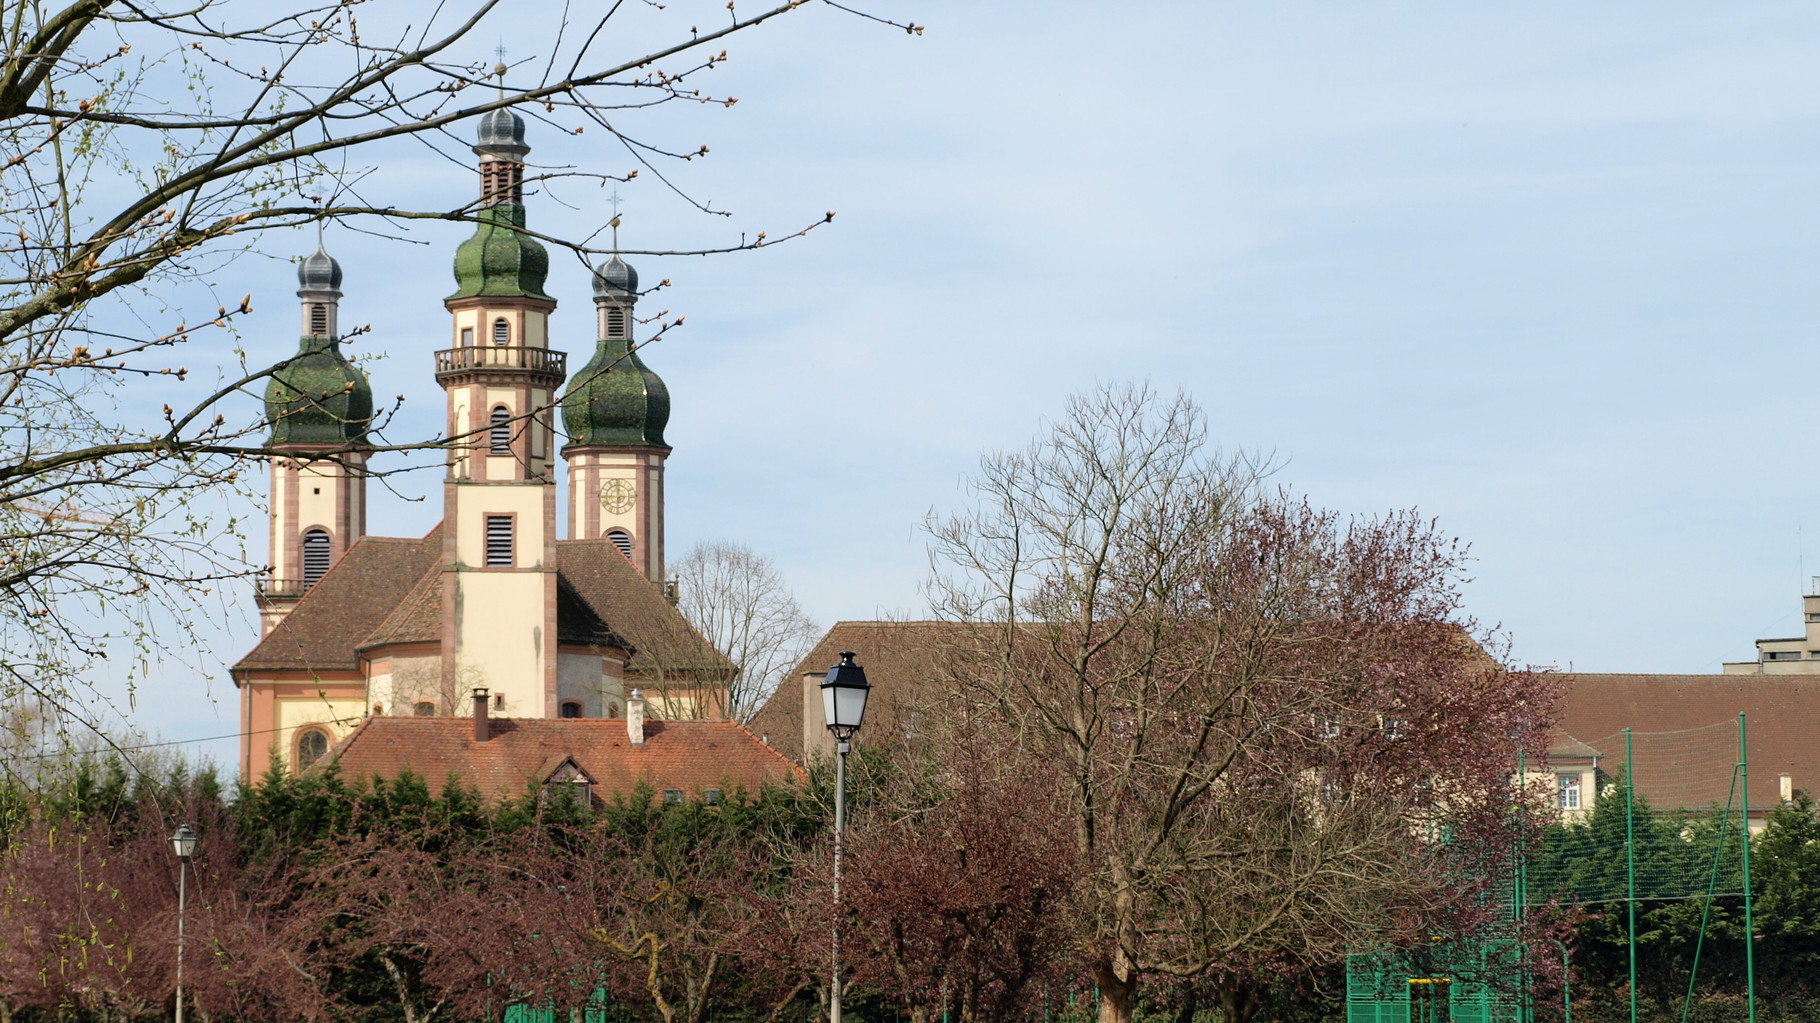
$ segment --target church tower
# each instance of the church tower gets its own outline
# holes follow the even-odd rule
[[[662,436],[670,414],[670,399],[663,381],[641,360],[635,340],[634,309],[639,296],[637,272],[615,254],[595,269],[593,286],[597,311],[597,346],[593,357],[579,372],[562,400],[562,415],[569,439],[562,452],[568,464],[570,501],[569,526],[570,539],[608,538],[653,583],[664,580],[663,464],[671,450]]]
[[[458,290],[446,300],[454,347],[436,353],[436,375],[447,396],[447,464],[443,542],[442,713],[456,713],[472,687],[489,686],[495,711],[518,717],[557,717],[557,600],[553,404],[565,374],[565,356],[548,348],[548,317],[558,303],[544,291],[549,259],[542,245],[524,233],[524,121],[508,109],[499,109],[483,116],[473,151],[478,157],[481,194],[476,232],[457,249],[454,267]]]
[[[339,347],[338,308],[343,270],[318,244],[318,248],[298,268],[302,339],[297,354],[270,375],[265,397],[266,416],[271,432],[266,446],[271,452],[271,573],[260,581],[259,602],[263,634],[272,631],[308,589],[366,532],[366,431],[373,417],[372,392],[366,375],[348,362]]]

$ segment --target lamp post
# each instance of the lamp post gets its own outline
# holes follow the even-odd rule
[[[834,918],[832,938],[832,962],[829,1023],[842,1023],[842,992],[840,972],[840,895],[845,817],[845,759],[850,750],[850,740],[861,724],[870,687],[863,668],[855,663],[853,651],[840,651],[841,660],[830,669],[820,686],[826,725],[836,740],[837,766],[834,834],[834,871],[833,878]]]
[[[172,846],[180,862],[179,912],[177,936],[175,1023],[183,1023],[184,1014],[183,995],[183,972],[186,896],[187,864],[195,852],[198,842],[198,834],[187,824],[183,824],[171,837]]]

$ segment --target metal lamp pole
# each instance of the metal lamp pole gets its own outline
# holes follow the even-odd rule
[[[841,948],[840,914],[845,815],[845,761],[850,749],[850,740],[860,727],[870,687],[863,668],[855,663],[853,651],[840,651],[841,661],[831,668],[821,686],[825,724],[836,740],[836,791],[835,795],[832,954],[829,1023],[842,1023]]]
[[[187,864],[194,854],[198,841],[198,836],[188,824],[184,824],[171,836],[171,843],[180,863],[179,912],[177,935],[175,1023],[183,1023],[184,1015],[183,972],[185,933]]]

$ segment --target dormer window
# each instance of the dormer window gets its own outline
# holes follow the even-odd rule
[[[497,346],[503,346],[508,344],[510,340],[510,327],[508,321],[504,318],[497,318],[493,324],[493,344]]]

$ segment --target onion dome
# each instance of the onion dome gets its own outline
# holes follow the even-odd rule
[[[271,374],[265,394],[266,417],[272,428],[268,447],[287,445],[325,445],[343,447],[362,443],[373,417],[373,394],[366,374],[347,361],[335,338],[307,337],[302,340],[298,353]]]
[[[522,156],[530,151],[525,142],[525,121],[509,108],[502,107],[482,115],[477,135],[476,149],[494,153],[509,153]]]
[[[670,398],[664,381],[642,361],[631,338],[631,317],[625,316],[622,336],[599,339],[594,356],[575,374],[561,402],[563,421],[569,440],[563,450],[592,446],[640,446],[668,448],[662,435],[670,415]],[[637,272],[615,255],[595,269],[594,286],[597,303],[629,306],[636,300]]]
[[[638,290],[638,276],[636,271],[616,253],[596,268],[593,277],[593,293],[597,299],[609,298],[629,303],[636,301]]]
[[[342,269],[337,261],[326,253],[319,242],[317,250],[302,261],[298,269],[299,294],[331,292],[338,295],[343,276]]]
[[[526,297],[554,301],[544,290],[549,264],[547,252],[539,242],[520,231],[526,223],[524,206],[513,203],[503,203],[478,210],[476,232],[459,246],[454,261],[454,273],[458,287],[451,299],[474,297]]]

